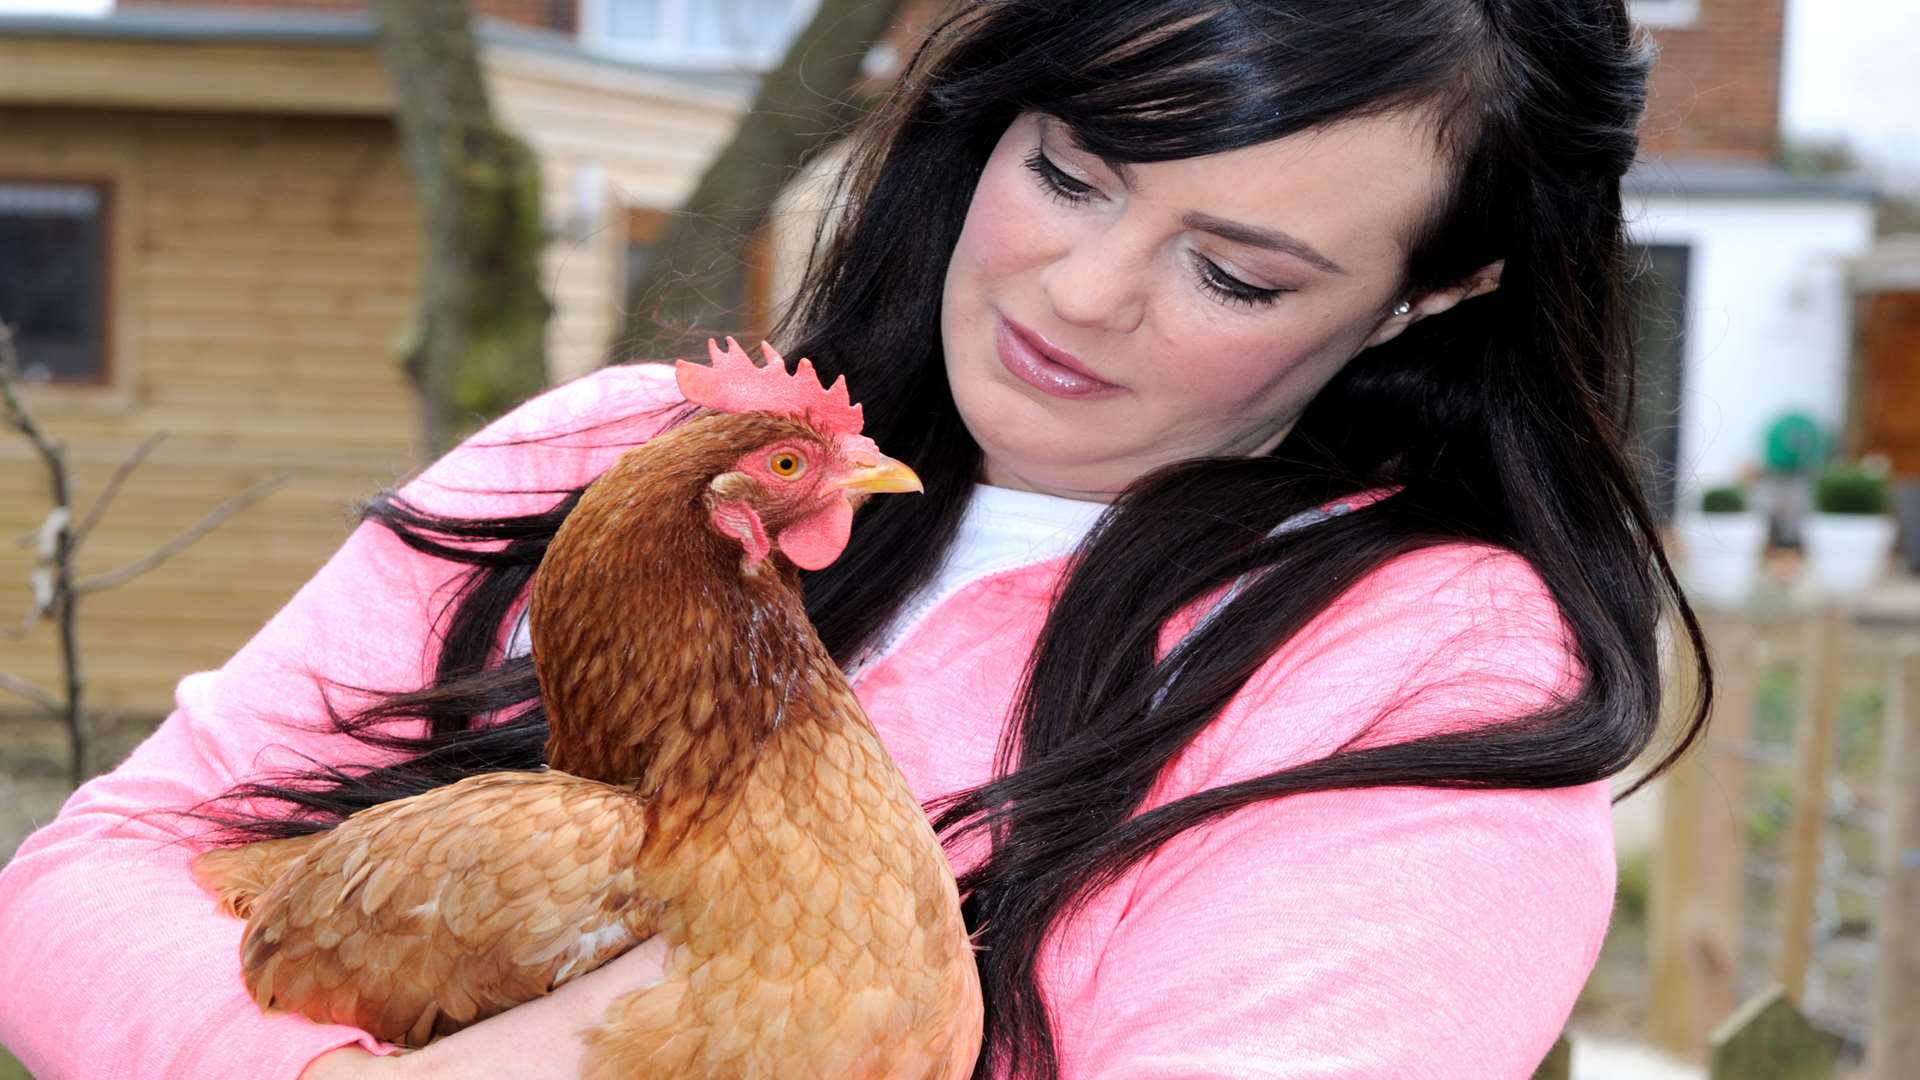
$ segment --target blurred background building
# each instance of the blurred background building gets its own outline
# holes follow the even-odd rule
[[[18,323],[27,373],[97,473],[148,431],[170,431],[153,479],[177,465],[181,492],[236,489],[278,468],[295,468],[303,480],[159,577],[99,606],[102,630],[116,622],[124,660],[103,659],[95,675],[106,703],[161,708],[179,670],[220,657],[340,538],[339,504],[413,464],[412,406],[393,352],[415,306],[420,227],[371,16],[357,0],[60,0],[0,3],[0,314]],[[1664,517],[1760,467],[1764,429],[1788,412],[1809,417],[1850,450],[1889,453],[1903,474],[1920,476],[1920,366],[1905,360],[1920,343],[1920,305],[1899,243],[1875,244],[1887,175],[1920,175],[1920,145],[1892,87],[1848,94],[1848,80],[1898,78],[1898,67],[1841,30],[1843,6],[1769,0],[1634,0],[1634,13],[1660,40],[1644,162],[1628,181],[1628,206],[1653,271],[1641,280],[1642,428],[1657,508]],[[549,378],[564,380],[619,354],[627,285],[750,101],[757,79],[811,16],[816,0],[475,0],[486,77],[502,119],[539,154],[549,235],[544,277],[557,311],[546,332]],[[765,329],[813,230],[805,208],[786,204],[751,253],[742,324]],[[200,566],[235,545],[251,556],[227,603],[194,601]],[[130,546],[165,536],[191,508],[180,500],[144,510],[128,504],[117,522]],[[938,4],[908,4],[895,38],[873,52],[869,69],[882,80]],[[35,477],[8,469],[0,527],[30,528]],[[156,633],[156,608],[212,609],[204,634]],[[1851,117],[1878,173],[1852,168]],[[248,534],[284,522],[274,540]],[[1795,540],[1790,516],[1776,538]]]
[[[1846,261],[1868,250],[1874,239],[1877,191],[1861,177],[1799,168],[1781,124],[1786,21],[1784,0],[1640,0],[1634,5],[1662,47],[1645,124],[1643,162],[1628,181],[1628,207],[1654,272],[1642,281],[1643,432],[1660,457],[1658,479],[1668,515],[1703,483],[1734,480],[1756,460],[1759,430],[1784,411],[1803,410],[1833,428],[1846,422],[1852,323]]]

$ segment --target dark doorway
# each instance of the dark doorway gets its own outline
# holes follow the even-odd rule
[[[1634,429],[1643,479],[1654,515],[1662,522],[1671,521],[1675,508],[1675,477],[1678,459],[1689,284],[1690,247],[1683,245],[1656,245],[1642,249],[1646,255],[1645,270],[1631,283],[1635,344],[1638,360]]]

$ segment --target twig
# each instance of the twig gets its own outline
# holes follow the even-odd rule
[[[24,638],[38,623],[44,613],[38,605],[30,605],[18,625],[0,631],[0,638],[15,640]]]
[[[73,531],[70,543],[72,548],[77,551],[90,531],[102,516],[126,479],[167,435],[165,430],[148,435],[116,468],[90,509],[86,517]]]
[[[5,636],[16,639],[25,636],[58,602],[60,595],[60,583],[63,579],[60,557],[63,540],[67,539],[71,515],[62,503],[51,510],[38,529],[36,559],[30,575],[32,602],[18,627],[6,632]],[[56,490],[63,487],[56,474]],[[70,554],[73,546],[68,542],[65,550]]]
[[[4,400],[9,423],[28,437],[46,463],[54,506],[42,528],[40,554],[36,561],[36,574],[46,571],[45,583],[35,578],[35,616],[51,610],[58,630],[63,666],[63,698],[55,712],[66,719],[70,749],[69,776],[76,788],[87,774],[91,735],[83,700],[84,681],[75,614],[76,596],[72,590],[71,483],[63,449],[46,437],[15,391],[19,365],[11,328],[0,321],[0,399]]]
[[[52,466],[59,461],[59,448],[48,439],[17,396],[12,382],[18,373],[18,362],[10,327],[0,322],[0,401],[4,402],[8,422],[16,429],[28,437],[42,457]]]
[[[65,710],[63,705],[54,694],[27,680],[4,672],[0,672],[0,690],[6,690],[35,703],[57,716],[64,714]]]
[[[258,484],[224,502],[180,534],[150,554],[116,570],[79,580],[72,586],[76,595],[82,595],[122,584],[157,567],[243,509],[274,491],[291,479],[291,473],[283,473]]]
[[[72,515],[72,488],[64,448],[47,437],[16,393],[19,365],[10,327],[0,321],[0,399],[6,423],[30,439],[49,472],[53,508],[31,539],[38,544],[33,574],[33,604],[20,629],[0,636],[21,637],[42,618],[50,616],[57,629],[62,660],[64,697],[20,677],[0,672],[0,689],[22,697],[64,719],[69,734],[71,783],[77,788],[90,773],[95,720],[86,712],[83,659],[79,646],[76,607],[80,596],[127,582],[160,565],[246,507],[287,483],[290,472],[257,484],[222,503],[169,542],[147,556],[111,572],[76,581],[74,561],[78,547],[101,518],[129,476],[164,437],[164,432],[146,438],[121,462],[76,529]]]

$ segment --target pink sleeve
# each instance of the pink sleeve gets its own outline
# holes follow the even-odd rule
[[[1255,805],[1176,837],[1114,888],[1126,891],[1117,920],[1081,987],[1064,998],[1068,1080],[1372,1080],[1386,1076],[1457,1080],[1526,1080],[1558,1036],[1598,953],[1610,917],[1615,874],[1607,784],[1543,791],[1376,789],[1319,793]],[[1298,637],[1176,767],[1178,794],[1248,778],[1319,756],[1396,700],[1407,704],[1367,739],[1389,741],[1474,718],[1520,716],[1569,686],[1576,670],[1545,588],[1521,559],[1456,548],[1404,557],[1360,584]]]
[[[386,528],[363,523],[312,580],[219,670],[188,675],[178,685],[174,713],[116,769],[78,789],[55,820],[28,838],[0,875],[0,986],[9,987],[0,1017],[0,1038],[38,1078],[294,1078],[320,1053],[349,1044],[381,1048],[358,1030],[261,1013],[244,991],[237,961],[242,922],[220,915],[190,877],[181,820],[165,813],[207,799],[268,769],[297,765],[302,754],[327,762],[369,761],[368,749],[341,737],[298,728],[324,715],[313,672],[358,686],[418,687],[432,672],[430,618],[445,602],[454,567],[405,548]],[[670,376],[636,367],[607,369],[554,389],[519,407],[405,486],[403,493],[431,510],[447,513],[523,513],[550,507],[555,496],[533,493],[487,497],[480,492],[565,488],[584,482],[660,423],[646,412],[675,396]],[[548,442],[524,442],[533,433],[578,429],[601,418],[613,423]]]

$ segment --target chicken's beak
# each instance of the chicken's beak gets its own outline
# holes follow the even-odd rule
[[[900,461],[878,454],[862,454],[856,461],[857,467],[842,475],[834,485],[846,491],[870,494],[877,493],[924,492],[923,484],[912,469]]]

